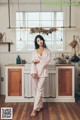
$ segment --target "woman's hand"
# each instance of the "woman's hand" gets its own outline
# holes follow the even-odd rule
[[[41,61],[37,60],[34,60],[33,63],[35,64],[37,64]]]

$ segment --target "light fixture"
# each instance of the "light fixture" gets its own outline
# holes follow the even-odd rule
[[[18,1],[18,7],[19,17],[19,21],[21,21],[20,19],[20,4],[19,0]],[[22,41],[21,34],[21,29],[20,30],[20,41]],[[20,22],[19,26],[20,25],[21,28],[21,22]]]
[[[61,27],[61,42],[63,40],[62,37],[63,31]],[[61,13],[62,11],[62,4],[61,6]],[[61,0],[59,1],[62,2]]]
[[[70,0],[69,11],[69,28],[73,27],[71,25],[71,0]]]
[[[8,15],[9,25],[8,29],[11,29],[10,17],[10,0],[8,0]]]

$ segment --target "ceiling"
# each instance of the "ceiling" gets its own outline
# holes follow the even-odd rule
[[[40,1],[43,2],[69,2],[70,0],[10,0],[10,3],[15,3],[13,4],[18,3],[18,1],[21,3],[40,3]],[[0,4],[7,4],[8,2],[8,0],[0,0]],[[72,3],[73,2],[80,2],[80,0],[71,0]]]

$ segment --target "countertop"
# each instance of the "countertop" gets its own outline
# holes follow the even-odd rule
[[[55,66],[76,66],[73,64],[55,64]]]
[[[25,64],[7,64],[4,66],[25,66]]]
[[[26,64],[7,64],[4,66],[28,66],[29,65],[30,66],[32,64],[28,63]],[[49,66],[76,66],[73,64],[51,64],[50,62]]]

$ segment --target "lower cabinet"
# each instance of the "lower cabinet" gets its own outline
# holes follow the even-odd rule
[[[10,102],[14,102],[12,101],[17,102],[24,98],[24,66],[22,65],[13,64],[11,65],[6,65],[5,68],[5,101]]]
[[[22,70],[20,69],[15,69],[11,68],[11,70],[9,67],[8,72],[8,96],[21,96],[22,94]]]
[[[63,65],[59,66],[60,65],[56,66],[56,72],[57,70],[56,79],[56,98],[60,100],[62,100],[60,99],[64,100],[64,103],[66,101],[67,103],[68,100],[72,102],[76,101],[75,100],[75,95],[74,97],[75,93],[75,74],[74,70],[75,72],[75,67],[73,66],[65,66]]]
[[[61,96],[72,96],[72,69],[70,68],[65,69],[59,68],[58,71],[58,95]]]

